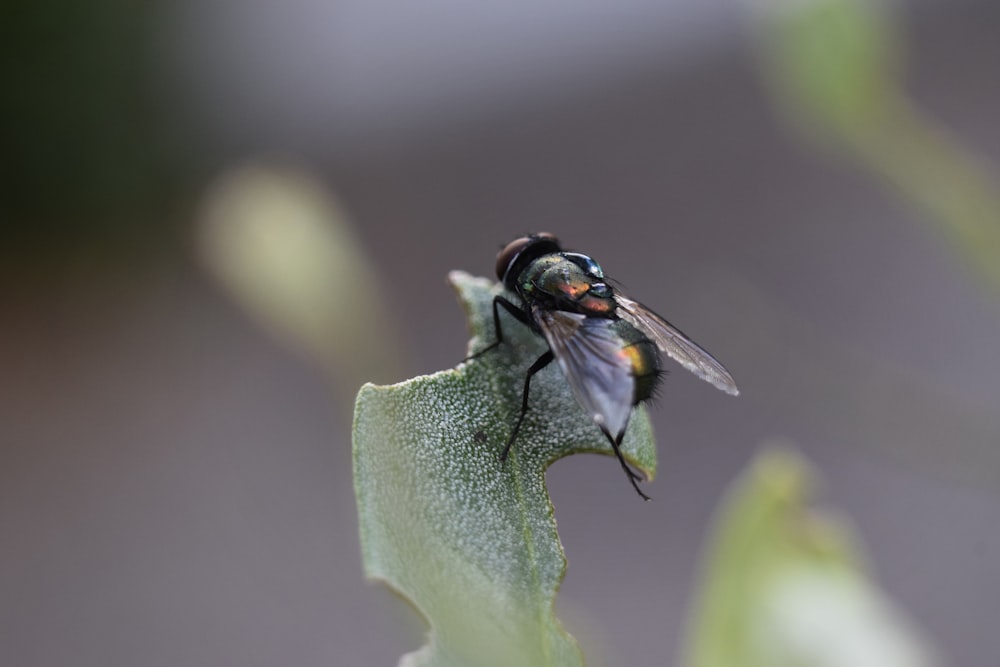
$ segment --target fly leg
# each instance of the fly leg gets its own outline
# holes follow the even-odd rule
[[[468,356],[462,361],[468,361],[477,358],[487,352],[499,346],[503,341],[503,337],[499,313],[498,306],[502,306],[506,310],[520,322],[526,326],[530,326],[530,320],[528,314],[521,308],[502,296],[495,296],[492,305],[493,318],[496,336],[496,340],[489,345],[475,353]]]
[[[522,396],[522,405],[520,414],[516,424],[508,440],[500,458],[502,463],[506,460],[512,445],[516,438],[528,409],[528,403],[530,384],[531,379],[533,375],[547,366],[554,358],[552,351],[548,350],[537,359],[527,371],[524,384]]]
[[[624,431],[619,434],[617,438],[613,437],[609,431],[602,429],[612,446],[615,455],[633,487],[640,497],[647,501],[652,499],[640,489],[637,482],[642,479],[626,462],[621,452],[620,446],[624,435]]]

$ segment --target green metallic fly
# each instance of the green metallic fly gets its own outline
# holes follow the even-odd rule
[[[567,379],[579,404],[606,436],[635,491],[646,500],[650,499],[637,485],[641,478],[624,460],[620,448],[633,407],[652,396],[661,378],[658,349],[688,370],[723,391],[734,396],[739,394],[735,381],[723,365],[674,326],[642,304],[628,298],[607,283],[601,266],[589,256],[563,250],[554,234],[538,233],[512,240],[497,256],[496,273],[502,283],[522,301],[519,305],[502,296],[494,297],[493,312],[496,340],[470,359],[492,350],[504,341],[499,310],[500,306],[547,341],[549,349],[528,368],[524,383],[520,414],[500,457],[505,461],[527,414],[531,378],[555,359]]]

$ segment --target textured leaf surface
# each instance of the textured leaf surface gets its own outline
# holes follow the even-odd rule
[[[604,437],[579,406],[555,363],[533,378],[529,413],[508,460],[503,465],[498,458],[518,414],[525,370],[546,349],[544,341],[508,315],[501,314],[506,343],[480,357],[449,370],[387,386],[364,385],[357,399],[354,429],[354,472],[364,566],[369,577],[380,579],[413,603],[430,623],[430,644],[402,658],[401,666],[581,665],[583,661],[575,641],[564,631],[553,613],[554,598],[565,571],[565,559],[557,535],[553,511],[544,483],[544,471],[554,460],[576,452],[612,453]],[[467,312],[473,336],[469,349],[476,350],[494,340],[491,304],[500,287],[456,271],[449,276]],[[650,476],[655,468],[655,450],[647,414],[640,408],[634,414],[622,447],[631,462]],[[626,494],[634,494],[616,462],[609,460],[608,473]]]

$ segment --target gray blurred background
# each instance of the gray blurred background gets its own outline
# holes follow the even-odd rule
[[[611,459],[578,455],[554,465],[548,479],[569,564],[557,610],[594,665],[671,665],[677,652],[705,532],[718,497],[762,442],[776,438],[794,441],[823,471],[825,497],[854,518],[881,583],[955,665],[991,665],[1000,651],[1000,419],[1000,296],[983,286],[909,205],[843,158],[817,151],[782,124],[757,76],[745,3],[645,0],[477,3],[386,0],[132,3],[39,1],[8,4],[0,11],[5,70],[0,132],[0,664],[13,666],[388,665],[423,642],[424,625],[408,606],[363,578],[350,473],[350,419],[355,379],[330,377],[259,329],[197,263],[193,240],[199,200],[216,175],[247,160],[275,160],[313,171],[342,201],[382,282],[405,362],[387,382],[452,366],[465,355],[466,325],[444,275],[455,267],[490,276],[499,245],[524,232],[547,230],[598,259],[611,275],[725,361],[744,392],[734,401],[682,371],[671,374],[652,412],[662,460],[651,503],[640,503]],[[1000,162],[1000,6],[991,0],[899,3],[909,54],[906,85],[914,100],[983,158]]]

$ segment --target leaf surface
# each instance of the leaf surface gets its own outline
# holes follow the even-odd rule
[[[532,665],[545,666],[583,665],[582,657],[574,639],[562,627],[553,612],[554,597],[565,572],[565,558],[557,535],[553,509],[544,484],[545,468],[560,457],[579,452],[613,453],[601,432],[579,406],[556,363],[533,376],[528,416],[505,464],[498,458],[520,411],[525,370],[547,349],[543,339],[502,311],[501,318],[505,342],[490,352],[451,369],[389,386],[364,385],[357,398],[354,428],[354,473],[363,559],[367,576],[381,580],[411,602],[430,623],[429,644],[400,660],[406,666]],[[473,336],[469,350],[480,349],[494,340],[491,303],[503,289],[489,281],[454,271],[449,277],[465,307]],[[657,457],[646,412],[639,407],[634,413],[622,447],[627,459],[651,478]],[[633,493],[616,463],[609,461],[608,474],[623,493]]]

